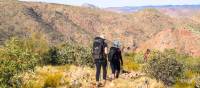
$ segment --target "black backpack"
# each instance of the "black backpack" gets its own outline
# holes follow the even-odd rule
[[[101,37],[97,37],[94,39],[93,46],[93,58],[96,59],[103,59],[104,51],[104,39],[100,38]]]
[[[111,47],[108,55],[108,60],[110,61],[114,61],[112,60],[116,58],[117,48]]]

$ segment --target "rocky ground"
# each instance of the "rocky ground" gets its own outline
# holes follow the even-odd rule
[[[54,88],[96,88],[95,83],[95,70],[91,68],[87,67],[67,66],[69,65],[66,66],[51,66],[37,67],[36,71],[33,73],[25,73],[27,74],[23,76],[24,86],[24,88],[39,88],[43,87]],[[156,80],[146,76],[145,75],[144,73],[133,71],[128,72],[130,73],[125,73],[121,74],[119,78],[111,81],[112,80],[107,80],[107,81],[104,87],[101,88],[164,88],[163,84],[159,82],[156,81]],[[108,76],[110,75],[110,71],[108,68]],[[30,84],[31,82],[33,83],[37,83],[37,85]]]

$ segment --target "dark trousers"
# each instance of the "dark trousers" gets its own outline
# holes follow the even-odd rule
[[[111,61],[110,63],[111,71],[112,69],[112,74],[116,74],[115,75],[117,79],[119,77],[120,69],[120,62],[118,61]]]
[[[106,80],[107,72],[107,61],[105,60],[95,60],[96,70],[96,81],[99,81],[101,72],[101,68],[103,68],[103,79]]]

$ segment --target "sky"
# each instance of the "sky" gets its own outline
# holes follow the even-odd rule
[[[62,4],[71,5],[80,6],[85,3],[93,4],[94,5],[102,8],[111,7],[116,7],[131,6],[147,6],[151,5],[155,6],[160,5],[195,5],[199,4],[200,6],[200,0],[20,0],[23,1],[33,1],[40,2],[55,3]]]

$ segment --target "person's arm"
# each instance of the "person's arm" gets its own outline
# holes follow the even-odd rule
[[[106,42],[104,40],[104,52],[107,56],[108,52],[108,46]]]
[[[107,55],[108,53],[108,48],[106,46],[104,49],[105,54]]]
[[[123,65],[122,55],[120,49],[119,52],[119,56],[121,61],[121,65]]]
[[[106,60],[108,60],[108,57],[107,59],[108,55],[108,48],[107,43],[104,42],[104,51]]]

